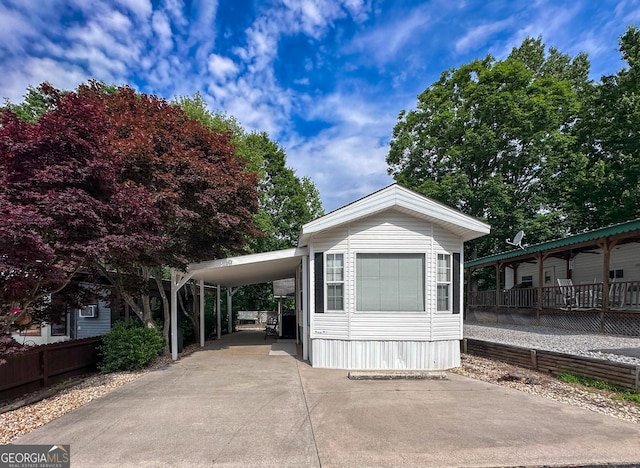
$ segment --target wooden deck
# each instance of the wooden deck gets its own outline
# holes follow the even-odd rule
[[[621,281],[608,284],[608,291],[606,295],[607,301],[602,300],[605,296],[602,283],[595,283],[566,286],[559,286],[536,288],[532,287],[482,291],[471,291],[467,300],[467,305],[474,307],[491,307],[523,309],[593,310],[608,311],[640,311],[640,281]]]

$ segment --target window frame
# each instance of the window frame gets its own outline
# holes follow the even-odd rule
[[[345,261],[346,255],[342,252],[325,252],[323,262],[324,260],[324,296],[325,312],[345,312],[346,308],[345,283],[345,276],[346,270]],[[342,295],[341,299],[342,307],[339,309],[331,307],[331,302],[329,299],[329,294],[330,286],[340,286]],[[336,267],[330,264],[330,257],[334,262],[337,256],[341,257],[341,267],[339,267],[341,279],[336,280],[334,277],[336,272]],[[332,278],[330,281],[329,277],[331,273]]]
[[[355,294],[354,313],[397,313],[420,314],[427,313],[428,309],[427,304],[427,258],[428,254],[423,251],[405,252],[381,251],[363,251],[355,253],[355,258],[356,270],[353,279],[355,283]],[[420,284],[421,290],[417,292],[421,293],[421,308],[414,310],[391,310],[385,309],[375,310],[368,308],[359,309],[358,300],[359,289],[358,285],[359,281],[358,277],[359,273],[358,268],[358,257],[362,255],[394,256],[397,259],[408,256],[420,257],[422,265]]]
[[[435,304],[436,302],[435,312],[443,314],[453,314],[453,266],[453,254],[448,252],[440,251],[442,252],[436,252],[436,276],[435,281],[436,285]],[[440,286],[446,286],[447,296],[447,309],[440,309]],[[440,261],[442,255],[448,260],[446,268],[446,278],[443,282],[441,279],[441,270]]]

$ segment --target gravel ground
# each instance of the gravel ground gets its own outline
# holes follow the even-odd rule
[[[498,324],[477,325],[464,324],[464,337],[522,347],[570,354],[631,364],[640,366],[640,337],[633,337],[593,334],[553,328],[530,326],[502,325]]]
[[[469,355],[463,355],[461,367],[453,370],[457,374],[508,387],[640,424],[640,405],[627,401],[615,399],[612,392],[590,389],[577,385],[563,383],[541,373]],[[148,373],[170,364],[170,357],[162,357],[151,367],[139,372],[125,372],[103,375],[95,375],[82,379],[76,384],[62,390],[52,397],[0,414],[0,444],[8,444],[23,435],[99,397]],[[465,337],[487,340],[539,349],[552,350],[608,359],[630,361],[624,356],[594,352],[593,349],[600,349],[640,347],[640,338],[610,337],[572,333],[554,329],[532,328],[493,327],[465,325]],[[199,349],[193,345],[184,349],[181,358]],[[640,358],[635,361],[640,365]]]

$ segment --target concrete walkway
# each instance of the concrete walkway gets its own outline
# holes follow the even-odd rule
[[[264,340],[262,333],[244,331],[226,337],[160,371],[153,372],[17,440],[15,444],[70,444],[72,467],[129,466],[190,466],[269,467],[418,466],[422,467],[549,466],[640,463],[640,426],[540,397],[450,374],[448,380],[394,381],[351,381],[345,371],[315,369],[282,351],[270,354],[272,339]]]

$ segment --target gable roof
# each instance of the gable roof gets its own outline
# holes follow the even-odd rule
[[[308,223],[303,226],[298,242],[298,246],[307,246],[311,237],[315,234],[347,224],[382,212],[391,209],[395,209],[410,215],[441,226],[457,235],[464,241],[468,241],[490,233],[490,226],[457,210],[423,196],[397,184],[393,184]]]

